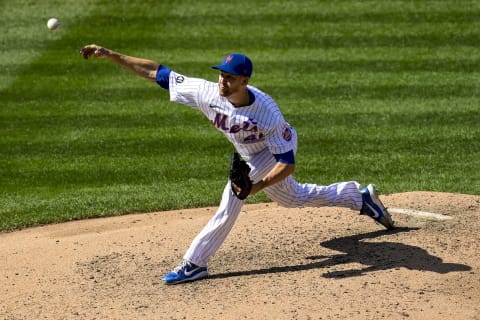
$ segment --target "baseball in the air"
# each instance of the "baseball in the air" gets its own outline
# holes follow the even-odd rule
[[[53,30],[54,30],[60,27],[60,21],[56,18],[52,18],[48,20],[47,25],[48,29]]]

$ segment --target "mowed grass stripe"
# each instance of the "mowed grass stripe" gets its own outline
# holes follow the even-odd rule
[[[300,181],[328,183],[348,179],[377,183],[383,192],[396,192],[404,190],[431,190],[478,193],[479,132],[475,125],[478,121],[478,61],[480,57],[477,51],[479,3],[443,1],[431,9],[431,3],[346,1],[331,3],[327,1],[270,2],[263,4],[249,0],[241,4],[246,8],[256,8],[254,16],[235,12],[236,24],[231,24],[233,4],[215,2],[216,12],[211,15],[207,2],[163,4],[153,0],[139,5],[128,3],[91,3],[90,14],[65,27],[61,36],[51,41],[32,36],[25,43],[8,37],[10,45],[17,44],[21,51],[44,49],[30,64],[15,60],[8,74],[18,77],[1,93],[0,130],[2,229],[88,217],[217,204],[225,182],[231,146],[195,111],[169,103],[167,93],[104,61],[83,61],[77,53],[81,45],[94,42],[134,55],[155,59],[185,74],[216,80],[216,73],[208,68],[229,51],[241,51],[250,55],[256,64],[252,82],[272,95],[300,134],[299,168],[296,174]],[[266,201],[265,195],[258,195],[249,201]]]
[[[73,23],[77,19],[88,14],[89,10],[92,6],[92,0],[81,1],[65,0],[55,4],[43,2],[35,2],[23,0],[16,1],[4,1],[0,2],[0,26],[2,33],[0,36],[0,68],[2,71],[0,74],[0,91],[8,87],[22,71],[29,68],[29,64],[41,55],[46,48],[62,38],[65,32],[52,32],[48,30],[46,24],[48,19],[52,17],[61,17],[62,23],[69,21]],[[68,28],[68,24],[61,27]],[[0,102],[2,98],[0,94]]]

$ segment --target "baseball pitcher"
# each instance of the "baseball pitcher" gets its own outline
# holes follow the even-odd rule
[[[209,260],[223,243],[233,226],[247,197],[263,190],[272,200],[285,207],[309,207],[332,206],[346,207],[369,216],[389,230],[394,227],[392,219],[378,196],[374,186],[370,184],[361,189],[358,182],[352,181],[335,183],[327,186],[306,183],[300,184],[293,177],[297,147],[297,132],[285,119],[276,103],[270,96],[249,84],[253,69],[252,61],[245,55],[236,53],[228,54],[221,63],[211,68],[218,70],[218,82],[213,82],[180,74],[154,61],[125,55],[97,45],[84,46],[80,51],[84,58],[94,57],[107,59],[126,68],[140,76],[155,82],[162,88],[169,91],[170,100],[196,109],[204,114],[215,128],[221,132],[233,145],[236,151],[232,156],[229,179],[224,189],[218,210],[203,229],[193,240],[186,252],[181,263],[162,279],[165,284],[176,284],[208,277],[207,265]]]

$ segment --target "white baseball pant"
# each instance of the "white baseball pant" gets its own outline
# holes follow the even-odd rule
[[[336,183],[326,186],[322,186],[314,184],[300,184],[294,180],[292,175],[280,182],[265,189],[264,190],[269,197],[283,207],[316,207],[329,206],[346,207],[357,211],[361,209],[363,201],[359,188],[360,184],[354,181]],[[209,260],[223,243],[234,225],[245,201],[239,199],[232,193],[229,181],[225,187],[220,205],[216,213],[194,239],[184,256],[185,259],[199,266],[207,266]],[[270,151],[266,150],[250,158],[248,162],[252,170],[250,174],[253,182],[259,181],[272,169],[276,162]]]

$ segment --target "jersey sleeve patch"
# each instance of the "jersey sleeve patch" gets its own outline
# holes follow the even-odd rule
[[[296,135],[295,131],[287,122],[282,125],[280,124],[275,127],[273,131],[268,135],[267,140],[267,144],[272,154],[281,154],[293,149],[296,153]]]
[[[285,126],[283,133],[283,137],[286,142],[287,140],[287,142],[292,140],[292,131],[290,127],[291,126]]]
[[[208,107],[208,103],[211,101],[211,97],[218,95],[218,85],[203,79],[190,77],[171,71],[169,74],[169,85],[170,101],[180,103],[195,108]]]

